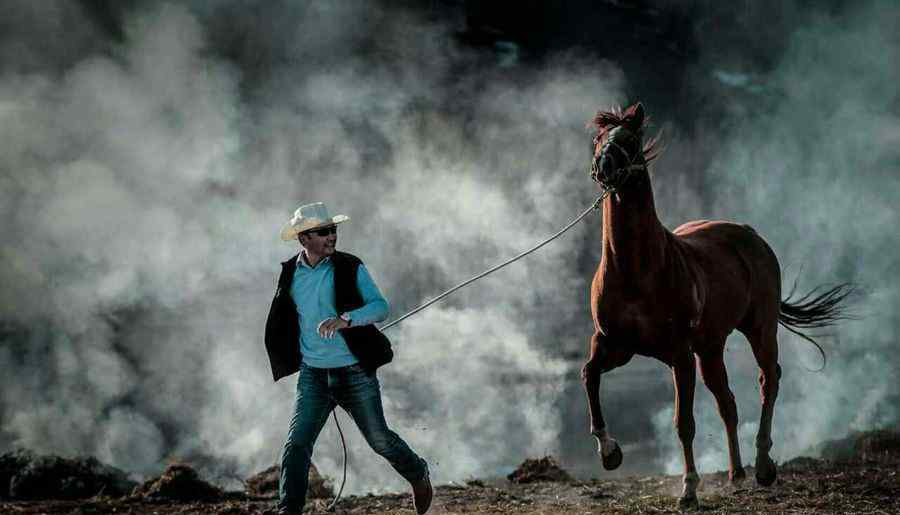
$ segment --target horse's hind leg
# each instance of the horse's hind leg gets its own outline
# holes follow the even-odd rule
[[[724,345],[723,341],[721,346],[716,346],[716,350],[699,356],[701,373],[704,383],[713,395],[716,401],[719,413],[725,425],[729,455],[729,479],[733,483],[743,480],[745,476],[740,454],[740,450],[737,433],[738,418],[737,409],[733,393],[730,389],[722,352]]]
[[[781,370],[778,360],[777,323],[773,323],[749,332],[747,336],[760,370],[759,375],[761,402],[762,407],[758,432],[756,440],[757,454],[755,466],[757,482],[763,486],[768,486],[775,482],[777,473],[775,464],[768,453],[772,446],[771,431],[774,412],[774,404],[778,395]]]

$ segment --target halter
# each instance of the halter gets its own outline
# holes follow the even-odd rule
[[[613,193],[629,181],[635,171],[646,170],[646,164],[640,151],[640,138],[632,132],[622,126],[618,126],[609,131],[607,138],[600,152],[601,157],[608,155],[609,150],[613,148],[618,150],[627,161],[627,164],[616,169],[604,179],[600,179],[600,171],[598,167],[598,159],[592,159],[590,177],[600,185],[604,192]],[[615,140],[617,136],[624,137],[637,142],[637,151],[634,156],[630,156],[626,150]]]

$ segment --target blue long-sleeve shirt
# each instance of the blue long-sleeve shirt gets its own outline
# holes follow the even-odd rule
[[[307,365],[318,368],[333,368],[355,364],[359,361],[350,351],[343,337],[337,332],[330,338],[324,338],[318,335],[318,326],[323,320],[340,316],[335,307],[334,266],[329,256],[321,260],[313,267],[308,266],[302,252],[297,259],[297,265],[290,292],[297,307],[300,327],[300,346],[304,361]],[[390,308],[364,265],[360,264],[357,274],[357,286],[364,303],[361,307],[348,312],[354,326],[370,324],[386,320]]]

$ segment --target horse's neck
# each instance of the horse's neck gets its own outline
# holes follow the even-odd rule
[[[648,176],[642,176],[638,182],[618,193],[612,193],[603,202],[603,262],[605,266],[604,274],[617,275],[630,282],[661,270],[664,264],[667,232],[657,217],[652,191]]]

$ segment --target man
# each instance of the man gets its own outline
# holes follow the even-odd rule
[[[349,217],[342,215],[330,216],[325,205],[321,202],[301,206],[281,231],[283,241],[299,241],[302,248],[298,254],[284,262],[266,325],[265,341],[275,381],[299,370],[294,412],[282,455],[278,510],[283,514],[298,514],[303,511],[308,483],[308,474],[314,443],[330,413],[338,404],[350,414],[373,450],[385,458],[412,485],[416,510],[420,515],[427,512],[433,495],[427,465],[385,422],[376,368],[391,361],[393,356],[388,339],[372,324],[388,318],[388,305],[361,261],[353,255],[335,250],[338,224],[348,221]]]

